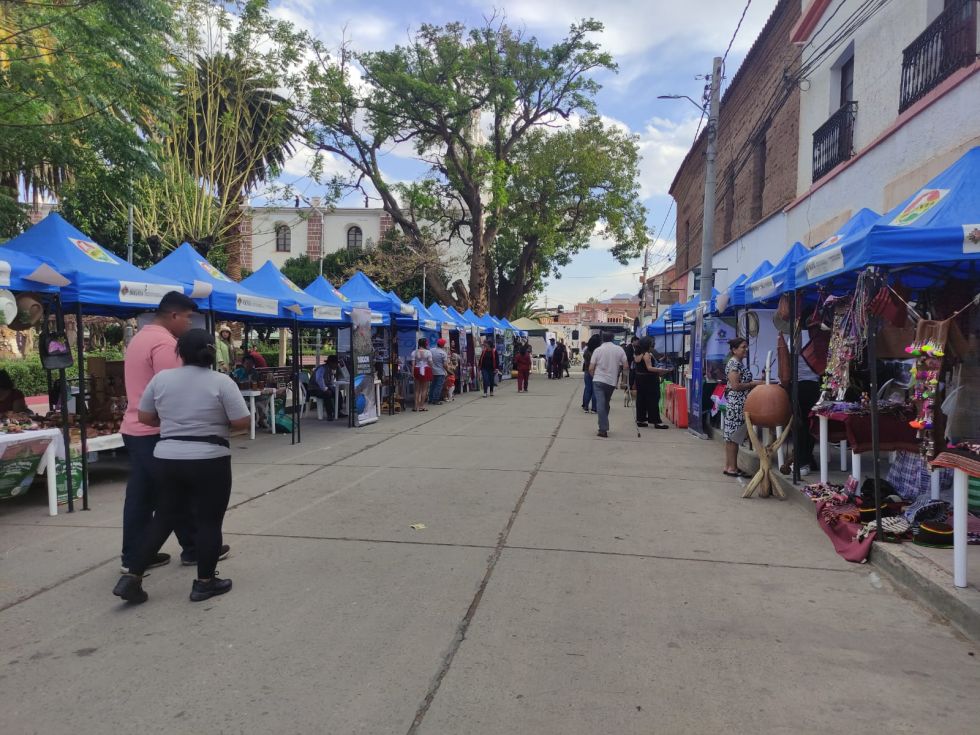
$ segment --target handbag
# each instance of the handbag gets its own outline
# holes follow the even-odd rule
[[[777,376],[781,385],[789,387],[792,381],[792,371],[791,356],[784,336],[780,333],[777,338]]]

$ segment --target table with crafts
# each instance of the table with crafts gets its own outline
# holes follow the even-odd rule
[[[810,418],[811,433],[815,429],[819,432],[820,450],[820,482],[828,482],[830,444],[840,442],[842,447],[841,470],[846,470],[846,448],[850,447],[852,462],[851,475],[860,481],[862,469],[861,455],[872,450],[871,415],[864,411],[833,410],[829,411],[814,411]],[[885,412],[879,416],[880,452],[902,451],[918,451],[919,447],[916,430],[909,426],[908,418],[900,413]]]
[[[14,432],[0,433],[0,496],[15,496],[25,492],[30,486],[35,474],[46,474],[49,516],[57,515],[57,481],[56,460],[59,444],[63,448],[61,431],[54,429],[36,429]]]

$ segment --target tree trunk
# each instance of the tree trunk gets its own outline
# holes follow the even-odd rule
[[[484,221],[482,209],[478,205],[472,208],[472,222],[470,226],[472,246],[469,283],[470,302],[469,306],[477,315],[486,313],[488,305],[486,284],[487,280],[487,275],[485,263],[486,243],[484,241]]]
[[[237,206],[230,212],[226,228],[227,238],[225,245],[227,259],[226,274],[234,281],[242,281],[243,245],[241,234],[241,221],[244,209],[244,197],[239,195]]]

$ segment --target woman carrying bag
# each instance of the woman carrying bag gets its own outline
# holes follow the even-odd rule
[[[161,437],[154,450],[154,456],[159,462],[161,496],[158,508],[151,522],[137,561],[118,581],[112,593],[131,603],[144,603],[148,597],[142,586],[143,573],[173,530],[185,508],[191,508],[196,520],[197,579],[192,584],[191,601],[202,601],[230,591],[232,580],[217,578],[216,566],[222,547],[222,524],[229,500],[232,483],[231,452],[229,443],[230,429],[245,430],[250,424],[249,409],[232,377],[211,369],[216,355],[214,336],[203,329],[191,329],[178,339],[177,351],[184,363],[183,367],[164,370],[155,375],[146,387],[138,408],[139,423],[160,427]]]
[[[635,370],[635,381],[637,392],[636,423],[638,427],[645,427],[651,422],[656,429],[669,429],[667,425],[662,423],[659,409],[660,393],[660,377],[668,371],[655,366],[653,358],[652,341],[651,337],[644,337],[639,342],[634,354]]]
[[[412,353],[410,358],[413,366],[414,390],[414,406],[413,411],[428,411],[425,407],[430,383],[433,377],[433,358],[426,339],[422,338],[418,340],[418,347]]]

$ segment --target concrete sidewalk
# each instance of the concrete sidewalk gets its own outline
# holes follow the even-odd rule
[[[595,417],[580,412],[581,380],[550,381],[534,375],[528,395],[506,381],[495,398],[463,397],[422,414],[406,413],[358,430],[306,421],[301,446],[271,435],[235,443],[235,488],[224,530],[233,555],[219,567],[236,585],[229,595],[196,605],[186,600],[194,570],[175,566],[154,570],[145,583],[150,602],[129,609],[110,595],[117,573],[124,467],[110,463],[99,468],[90,511],[47,518],[42,497],[0,506],[0,733],[437,733],[441,735],[649,733],[848,733],[867,728],[889,732],[973,733],[980,718],[976,645],[866,568],[840,561],[813,520],[787,502],[740,498],[741,485],[722,476],[719,449],[679,431],[635,430],[630,413],[615,401],[610,439],[597,439]]]

